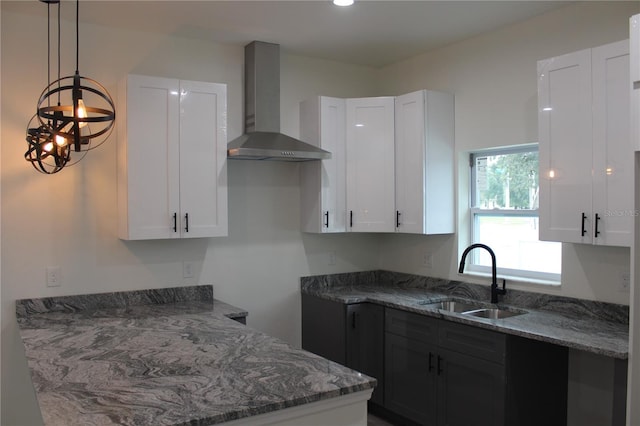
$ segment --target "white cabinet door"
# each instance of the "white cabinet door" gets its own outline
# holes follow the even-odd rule
[[[180,235],[173,231],[174,216],[179,210],[179,147],[177,143],[179,135],[179,80],[153,77],[130,75],[120,92],[120,99],[127,102],[121,102],[118,131],[118,183],[119,237],[123,239],[150,239],[175,238]]]
[[[346,99],[347,198],[348,230],[356,232],[395,232],[394,159],[394,97],[368,98]]]
[[[346,191],[345,100],[341,99],[321,96],[301,103],[300,108],[300,136],[303,141],[331,152],[331,158],[319,161],[310,161],[300,164],[301,188],[301,227],[304,232],[323,233],[346,232]]]
[[[452,233],[455,229],[454,216],[454,100],[452,95],[440,92],[423,90],[395,97],[395,179],[396,231],[405,233],[434,234]]]
[[[180,205],[182,237],[205,237],[224,236],[228,234],[227,206],[226,131],[226,85],[211,83],[187,81],[180,81]]]
[[[121,104],[118,143],[118,187],[119,237],[129,240],[182,238],[227,235],[226,148],[226,87],[222,85],[181,81],[173,79],[135,75],[130,75],[120,89]]]
[[[630,30],[629,51],[631,60],[630,67],[630,78],[632,83],[636,82],[640,83],[640,14],[630,17]]]
[[[626,40],[592,49],[593,123],[593,216],[594,220],[593,243],[599,245],[630,246],[632,238],[633,212],[633,174],[633,160],[630,136],[630,100],[631,92],[629,88],[630,77],[629,48],[629,41]]]
[[[591,51],[588,49],[538,62],[539,143],[540,191],[539,214],[539,236],[541,240],[581,243],[592,243],[593,218],[591,216],[592,121],[591,106]]]
[[[538,87],[540,160],[540,239],[544,240],[614,246],[630,246],[632,233],[633,201],[631,196],[633,181],[633,159],[631,155],[630,131],[629,43],[625,41],[585,50],[538,62],[539,83]]]
[[[635,151],[640,151],[640,14],[630,17],[630,66],[632,95],[631,102],[631,131],[634,136],[632,144]]]

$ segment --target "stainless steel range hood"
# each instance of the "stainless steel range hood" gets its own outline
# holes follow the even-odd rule
[[[279,44],[255,41],[245,46],[245,134],[228,143],[228,159],[293,161],[306,161],[326,159],[331,158],[331,153],[281,133],[280,132],[280,61]]]

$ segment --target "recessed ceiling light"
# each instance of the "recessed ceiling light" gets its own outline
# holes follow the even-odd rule
[[[333,4],[339,6],[350,6],[354,4],[354,0],[333,0]]]

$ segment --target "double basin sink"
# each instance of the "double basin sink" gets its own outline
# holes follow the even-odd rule
[[[487,305],[480,302],[476,302],[457,299],[449,299],[438,302],[426,301],[419,302],[419,304],[431,309],[453,313],[457,313],[468,316],[491,319],[502,319],[525,314],[526,311],[510,308],[487,307]]]

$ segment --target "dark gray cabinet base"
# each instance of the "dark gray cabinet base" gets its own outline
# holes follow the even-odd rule
[[[302,348],[375,378],[378,382],[370,401],[380,405],[384,404],[384,386],[383,382],[384,368],[383,360],[384,342],[384,306],[367,303],[349,304],[347,305],[303,294],[302,299]]]
[[[435,345],[388,333],[385,336],[385,408],[412,420],[425,425],[435,424],[433,415],[436,411],[436,376],[432,374],[436,361],[433,357],[435,353]]]
[[[565,426],[567,415],[568,357],[567,348],[476,327],[368,303],[350,305],[302,294],[302,344],[305,349],[379,379],[371,400],[370,410],[388,418],[396,425],[472,426]]]
[[[385,393],[385,407],[423,425],[454,426],[490,426],[565,425],[567,400],[567,349],[561,347],[466,325],[427,317],[408,312],[386,308]]]

